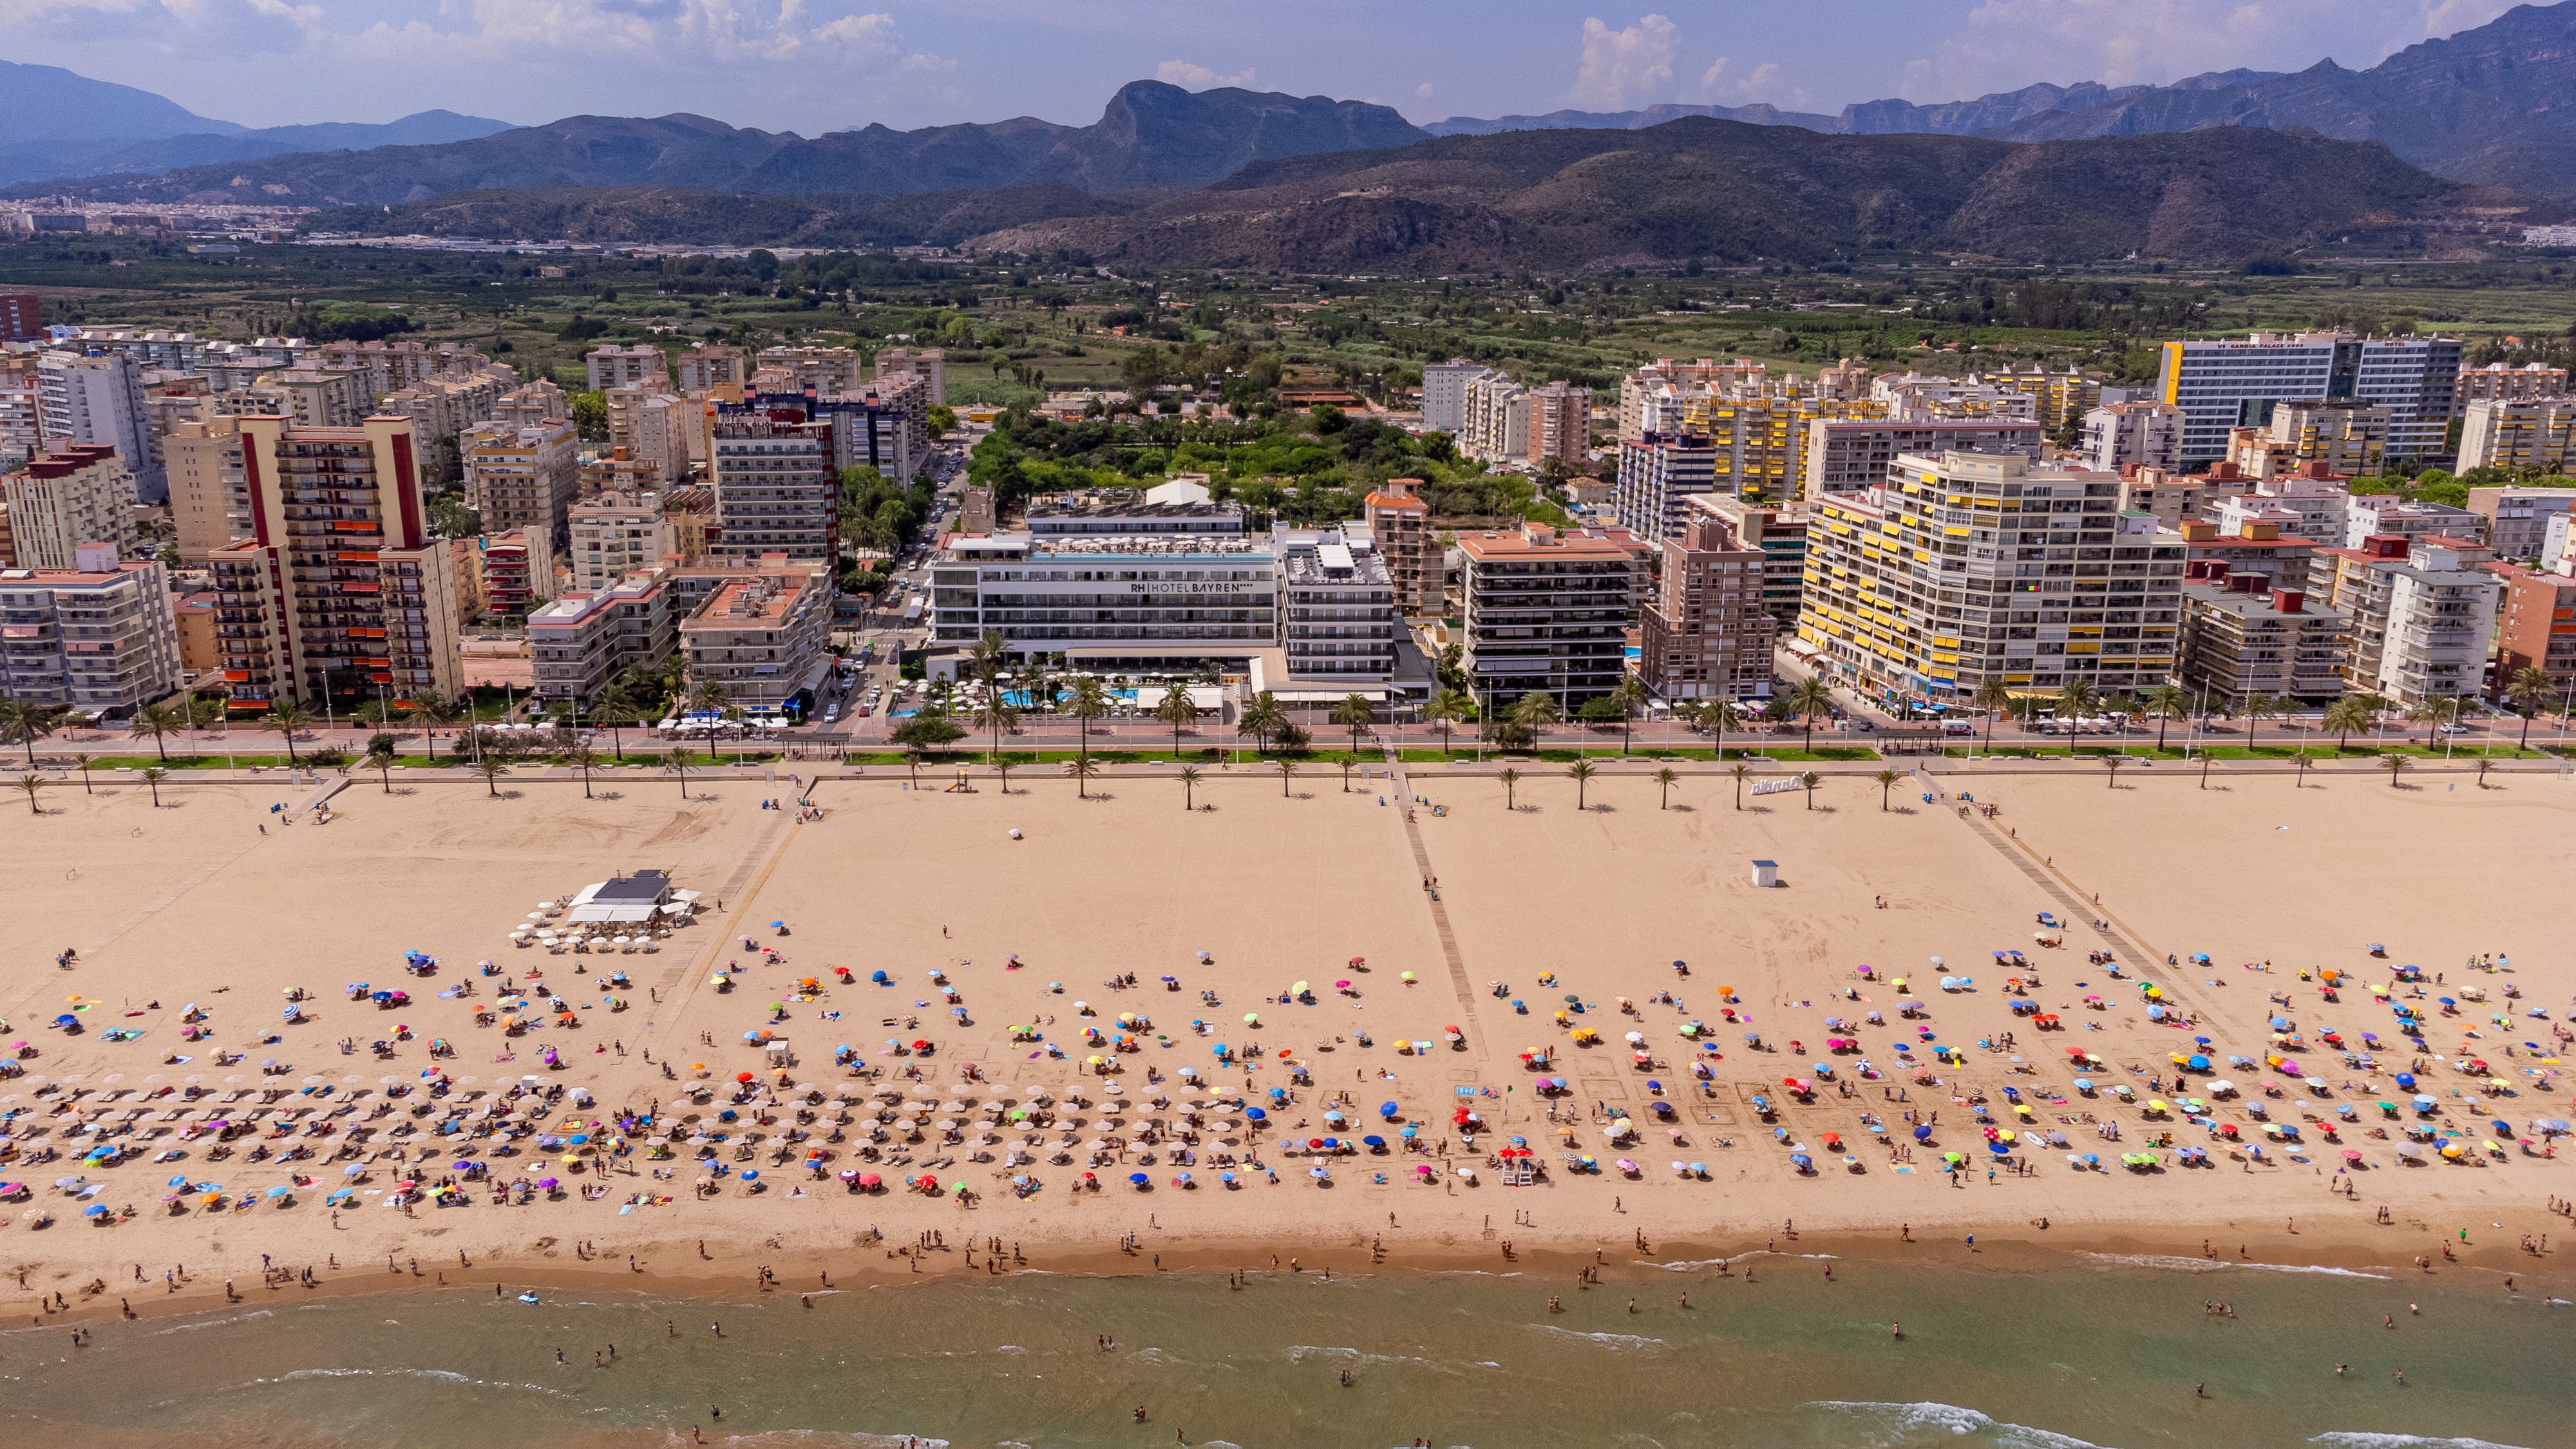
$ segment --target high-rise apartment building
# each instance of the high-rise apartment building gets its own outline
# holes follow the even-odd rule
[[[597,700],[623,671],[634,665],[656,665],[675,651],[679,618],[664,569],[656,568],[625,577],[604,588],[572,591],[530,612],[526,623],[535,693],[550,704]]]
[[[710,599],[678,624],[677,632],[690,686],[711,683],[721,686],[731,704],[754,714],[771,714],[808,701],[833,665],[827,649],[833,613],[831,577],[827,566],[800,566],[774,555],[763,558],[746,577],[723,584]]]
[[[1552,459],[1571,469],[1586,460],[1589,448],[1590,391],[1558,380],[1536,388],[1526,387],[1497,372],[1470,379],[1463,387],[1463,414],[1457,438],[1461,454],[1483,461],[1540,467]]]
[[[2563,474],[2568,470],[2572,453],[2576,453],[2576,399],[2555,395],[2546,397],[2481,399],[2467,404],[2456,463],[2457,471],[2494,467],[2545,474]]]
[[[2156,398],[2185,411],[2181,459],[2187,464],[2223,457],[2230,428],[2267,426],[2278,402],[2353,399],[2387,408],[2390,421],[2385,447],[2391,457],[2418,458],[2444,453],[2449,421],[2456,413],[2462,348],[2458,340],[2442,338],[2357,338],[2346,332],[2315,332],[2291,336],[2259,332],[2246,339],[2171,342],[2165,344]]]
[[[2270,440],[2286,447],[2290,465],[2321,464],[2327,473],[2349,477],[2378,473],[2392,426],[2389,407],[2358,399],[2286,401],[2275,406],[2270,421]]]
[[[568,548],[572,572],[572,589],[585,592],[605,591],[632,573],[657,567],[677,550],[673,529],[656,494],[604,493],[570,508],[568,515]]]
[[[23,468],[0,479],[0,498],[7,502],[15,563],[22,567],[53,571],[79,571],[79,551],[88,544],[106,545],[117,559],[129,558],[140,550],[133,508],[134,481],[118,449],[109,446],[75,444],[29,461]]]
[[[638,387],[667,391],[670,387],[667,362],[661,349],[648,344],[638,343],[629,345],[608,344],[594,349],[585,356],[588,385],[593,392],[619,387]]]
[[[131,473],[136,491],[134,501],[155,505],[167,499],[167,487],[160,457],[149,431],[141,365],[126,354],[47,351],[39,356],[38,380],[44,435],[50,441],[114,447]]]
[[[2486,529],[2482,536],[2500,558],[2511,560],[2538,560],[2543,557],[2551,519],[2565,519],[2576,506],[2576,488],[2538,488],[2509,485],[2472,487],[2468,493],[2468,508],[2486,519]]]
[[[2459,376],[2459,405],[2464,408],[2482,400],[2552,399],[2567,396],[2568,374],[2566,369],[2535,361],[2518,368],[2499,362],[2476,368],[2464,367]]]
[[[176,692],[182,679],[176,618],[166,570],[156,561],[120,561],[108,546],[90,543],[77,550],[70,569],[0,569],[0,694],[19,701],[120,718]]]
[[[553,550],[544,524],[526,524],[503,532],[486,532],[477,539],[484,608],[488,615],[519,620],[555,596]]]
[[[254,537],[216,551],[217,621],[229,707],[238,712],[262,712],[279,700],[343,708],[380,697],[399,703],[428,688],[454,699],[461,690],[453,568],[448,543],[429,534],[416,443],[409,418],[378,417],[354,429],[305,429],[281,417],[248,417],[240,423]]]
[[[2576,688],[2576,566],[2563,562],[2545,571],[2503,565],[2495,569],[2505,586],[2493,682],[2499,695],[2509,689],[2524,669],[2538,669],[2546,673],[2557,704],[2563,706]]]
[[[2431,502],[2406,502],[2393,494],[2355,495],[2347,506],[2345,535],[2340,541],[2345,548],[2359,548],[2365,539],[2376,536],[2405,536],[2433,535],[2485,544],[2486,516],[2469,510]]]
[[[2171,676],[2177,651],[2184,550],[2182,539],[2156,531],[2152,516],[2117,511],[2118,475],[2041,469],[2019,455],[1951,454],[1900,458],[1891,482],[1864,495],[1834,495],[1816,503],[1798,635],[1838,672],[1884,694],[1956,703],[1991,677],[2023,690],[2054,691],[2079,678],[2102,693],[2150,688]]]
[[[1772,675],[1772,651],[1778,623],[1763,603],[1764,552],[1738,535],[1735,525],[1700,497],[1687,500],[1679,534],[1661,539],[1662,567],[1656,594],[1642,612],[1640,678],[1658,697],[1670,700],[1746,700],[1766,696]]]
[[[802,347],[775,347],[763,349],[756,356],[756,372],[782,368],[792,379],[792,384],[781,391],[800,392],[810,389],[822,396],[853,394],[867,390],[867,358],[853,347]]]
[[[1464,664],[1474,692],[1487,711],[1507,709],[1525,693],[1548,692],[1566,713],[1614,689],[1625,673],[1625,638],[1648,594],[1650,545],[1625,529],[1565,531],[1528,523],[1518,530],[1463,531],[1457,539],[1464,566],[1465,627]]]
[[[1388,574],[1397,616],[1418,618],[1436,616],[1445,609],[1446,578],[1444,553],[1430,529],[1428,503],[1415,491],[1423,484],[1421,479],[1392,479],[1371,492],[1363,502],[1364,519]]]
[[[2330,610],[2312,606],[2301,589],[2265,587],[2264,577],[2229,574],[2224,561],[2191,562],[2183,589],[2184,632],[2178,679],[2196,705],[2235,712],[2253,695],[2310,706],[2329,703],[2344,692],[2346,619]]]
[[[33,373],[19,374],[0,372],[0,472],[13,468],[41,451],[43,432],[41,394]]]
[[[213,414],[201,421],[177,423],[161,441],[171,490],[171,509],[176,531],[175,545],[183,562],[203,563],[214,551],[251,534],[243,448],[237,416]]]
[[[927,403],[946,404],[945,355],[943,349],[894,347],[880,350],[874,358],[874,379],[881,384],[894,384],[906,379],[918,380],[925,387]],[[855,385],[842,390],[852,392],[862,390]]]
[[[747,565],[769,554],[782,555],[790,564],[828,567],[837,554],[838,480],[830,459],[829,425],[782,423],[759,411],[720,419],[712,445],[712,477],[720,535],[711,545],[711,557]]]
[[[466,431],[459,443],[467,505],[479,513],[484,533],[502,533],[531,528],[542,529],[549,540],[564,536],[566,514],[578,492],[578,438],[569,421],[549,420],[539,425],[513,428],[488,423]]]
[[[1690,499],[1715,489],[1715,451],[1707,438],[1650,432],[1640,437],[1620,439],[1618,468],[1612,500],[1619,525],[1650,541],[1679,538],[1686,524]]]
[[[2485,689],[2487,659],[2505,581],[2454,546],[2393,536],[2367,538],[2356,548],[2328,551],[2334,568],[2328,605],[2348,619],[2344,641],[2348,685],[2352,691],[2374,694],[2405,710],[2439,699],[2478,695]]]
[[[2127,466],[2177,470],[2181,460],[2181,433],[2185,415],[2180,408],[2161,403],[2125,402],[2096,407],[2083,414],[2083,440],[2080,453],[2081,466],[2093,471],[2119,473]]]
[[[678,387],[683,394],[705,392],[720,386],[738,386],[748,381],[748,372],[741,351],[727,345],[709,343],[677,355]]]
[[[40,298],[32,292],[8,291],[0,293],[0,342],[18,342],[41,341],[45,337]]]
[[[608,441],[612,449],[624,449],[630,457],[652,465],[661,484],[674,484],[689,472],[687,433],[695,408],[684,400],[665,391],[628,386],[605,389]]]
[[[1713,493],[1700,496],[1689,505],[1695,511],[1705,511],[1726,521],[1744,545],[1759,549],[1764,555],[1760,593],[1762,606],[1778,621],[1783,634],[1793,633],[1800,609],[1810,528],[1815,516],[1815,505],[1803,500],[1771,504]]]
[[[1483,364],[1455,358],[1445,362],[1429,363],[1424,366],[1421,396],[1423,430],[1445,432],[1455,437],[1463,434],[1466,424],[1466,387],[1469,382],[1493,374],[1495,370]]]
[[[1379,683],[1392,677],[1396,669],[1396,639],[1403,627],[1395,606],[1392,580],[1370,539],[1338,530],[1319,535],[1292,535],[1281,538],[1277,549],[1282,619],[1279,633],[1288,673],[1293,679]]]
[[[1913,415],[1905,417],[1815,417],[1805,422],[1806,442],[1801,464],[1802,496],[1813,502],[1829,494],[1857,493],[1886,483],[1890,465],[1904,453],[1933,456],[1952,451],[1989,454],[2018,453],[2034,463],[2040,462],[2046,443],[2046,430],[2034,419],[1948,419]]]

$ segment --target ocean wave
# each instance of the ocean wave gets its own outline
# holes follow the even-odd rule
[[[1399,1364],[1414,1365],[1445,1373],[1459,1372],[1453,1366],[1418,1356],[1387,1355],[1370,1353],[1353,1347],[1337,1346],[1292,1345],[1290,1349],[1291,1362],[1302,1362],[1310,1356],[1338,1359],[1357,1364]]]
[[[1976,1410],[1934,1401],[1895,1403],[1872,1401],[1819,1401],[1808,1406],[1877,1419],[1897,1435],[1945,1433],[1954,1437],[1977,1436],[2001,1449],[2102,1449],[2086,1440],[2024,1425],[1998,1420]]]
[[[1610,1348],[1663,1348],[1666,1340],[1658,1338],[1601,1332],[1589,1333],[1561,1328],[1545,1324],[1529,1325],[1538,1331],[1594,1342]]]
[[[2307,1444],[2330,1444],[2336,1449],[2515,1449],[2511,1444],[2493,1444],[2485,1439],[2428,1439],[2420,1434],[2372,1434],[2365,1428],[2332,1428],[2324,1434],[2319,1434]]]
[[[2179,1255],[2147,1254],[2118,1254],[2087,1252],[2081,1255],[2090,1262],[2107,1267],[2145,1267],[2198,1272],[2217,1271],[2230,1266],[2227,1262]]]
[[[2514,1447],[2467,1437],[2433,1437],[2365,1431],[2330,1431],[2312,1438],[2309,1443],[2332,1446],[2336,1449],[2514,1449]]]
[[[307,1379],[350,1378],[412,1378],[484,1388],[516,1389],[561,1398],[574,1398],[578,1396],[541,1384],[478,1379],[456,1371],[420,1368],[311,1368],[291,1370],[271,1378],[253,1378],[251,1384],[275,1384]]]
[[[2086,1252],[2082,1256],[2092,1263],[2107,1267],[2140,1267],[2192,1272],[2210,1272],[2234,1269],[2327,1275],[2384,1280],[2390,1275],[2324,1265],[2278,1263],[2200,1258],[2180,1255],[2146,1254],[2117,1254]]]
[[[1687,1272],[1712,1267],[1729,1262],[1725,1257],[1711,1259],[1662,1262],[1647,1260],[1631,1260],[1632,1265],[1674,1272]]]
[[[261,1309],[215,1319],[179,1323],[154,1331],[154,1336],[160,1336],[222,1326],[229,1324],[273,1317],[272,1311]]]
[[[2235,1266],[2254,1270],[2328,1275],[2387,1281],[2389,1275],[2322,1265],[2305,1265],[2256,1262],[2241,1262]]]

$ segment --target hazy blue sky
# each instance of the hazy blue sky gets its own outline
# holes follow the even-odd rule
[[[739,124],[814,133],[880,121],[900,127],[1031,114],[1074,124],[1091,121],[1116,85],[1140,77],[1376,100],[1417,119],[1687,101],[1835,110],[1848,102],[1894,95],[1920,101],[1956,99],[2041,81],[2156,82],[2223,68],[2301,69],[2326,56],[2360,69],[2409,44],[2488,22],[2509,0],[1684,0],[1626,8],[1545,0],[1270,0],[149,0],[0,0],[0,59],[52,64],[162,93],[203,114],[254,124],[385,119],[433,106],[530,123],[583,112],[650,115],[687,110]]]

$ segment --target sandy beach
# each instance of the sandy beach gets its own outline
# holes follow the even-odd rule
[[[1532,1274],[1813,1243],[1891,1255],[2080,1248],[2277,1262],[2551,1274],[2522,1241],[2563,1227],[2576,1175],[2528,1126],[2567,1111],[2552,1038],[2576,985],[2552,882],[2567,879],[2576,784],[2537,774],[2394,789],[2377,777],[2243,778],[2203,791],[2188,773],[1957,776],[1881,791],[1861,778],[1736,803],[1731,779],[1618,777],[1523,779],[1512,811],[1490,777],[1388,779],[1212,769],[1187,814],[1177,780],[1139,773],[1074,784],[1036,770],[956,794],[883,770],[823,780],[803,821],[789,780],[631,772],[504,784],[351,781],[326,824],[285,819],[311,787],[221,782],[53,790],[0,840],[16,906],[1,926],[5,1039],[36,1050],[0,1088],[14,1156],[0,1255],[29,1323],[198,1308],[227,1292],[606,1281],[730,1293],[880,1274],[1268,1269],[1272,1254],[1311,1271],[1526,1261]],[[507,941],[532,908],[615,873],[650,868],[703,895],[705,910],[652,954],[551,954]],[[474,1017],[535,970],[574,1019],[510,1037]],[[486,1111],[527,1075],[570,1090],[509,1154]],[[489,1165],[453,1207],[385,1205],[396,1182],[439,1183],[459,1158]],[[2401,1166],[2402,1128],[2419,1123],[2464,1144],[2461,1162]],[[939,1106],[921,1142],[878,1120],[884,1086]],[[2224,1057],[2276,1055],[2276,1013],[2324,1088]],[[1379,1134],[1399,1148],[1423,1150],[1292,1157],[1280,1141]],[[1490,1153],[1523,1137],[1541,1180],[1505,1186]],[[1270,1113],[1260,1125],[1190,1089],[1183,1070]],[[215,1110],[250,1127],[220,1160],[201,1124]],[[785,1081],[743,1034],[767,1029],[793,1044]],[[496,1186],[551,1175],[561,1190],[496,1205]],[[398,1010],[348,999],[355,981],[412,993]],[[2418,1048],[2371,985],[2429,1018]],[[1128,1053],[1081,1039],[1140,1013]],[[2179,1085],[2172,1055],[2200,1049],[2218,1066]],[[2244,1089],[2186,1121],[2213,1076]],[[2393,1081],[2421,1059],[2427,1115]],[[901,1190],[924,1170],[973,1198]],[[133,1149],[118,1166],[81,1161],[101,1141]],[[841,1172],[880,1174],[887,1192],[851,1193]],[[2507,1087],[2453,1070],[2465,1047]],[[1036,1134],[989,1109],[1051,1113]],[[405,975],[406,949],[438,959],[435,975]],[[1754,859],[1777,861],[1777,888],[1752,885]],[[1992,1162],[1988,1125],[2022,1139]],[[2253,1104],[2300,1139],[2267,1139]],[[188,1005],[211,1035],[181,1040]]]

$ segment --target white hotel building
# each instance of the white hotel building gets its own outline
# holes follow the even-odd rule
[[[2164,347],[2155,400],[2183,410],[2180,459],[2187,466],[2224,458],[2231,428],[2268,426],[2274,403],[2355,398],[2387,408],[2391,419],[2386,451],[2390,457],[2417,458],[2443,453],[2448,424],[2457,407],[2462,345],[2457,339],[2400,337],[2363,339],[2342,332],[2313,332],[2291,336],[2258,332],[2244,339],[2167,342]]]

